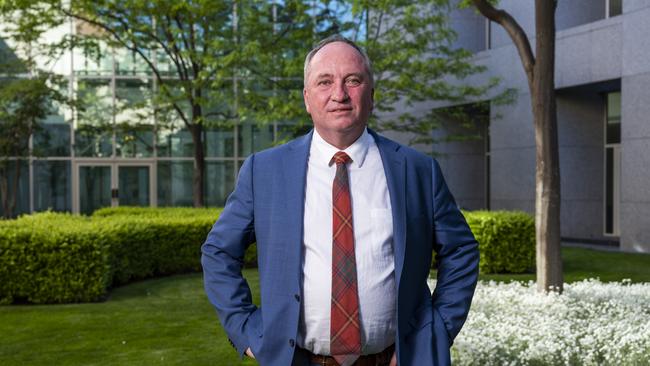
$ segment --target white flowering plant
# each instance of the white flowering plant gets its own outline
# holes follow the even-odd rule
[[[604,283],[595,278],[578,282],[565,284],[563,294],[552,292],[545,294],[537,291],[534,282],[520,283],[479,282],[468,318],[462,330],[455,340],[452,350],[453,365],[541,365],[650,365],[650,283],[632,283],[628,279],[621,282]]]

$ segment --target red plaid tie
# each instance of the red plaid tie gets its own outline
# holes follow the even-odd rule
[[[337,166],[336,174],[333,184],[333,231],[332,264],[331,324],[330,329],[330,353],[341,366],[351,365],[360,356],[361,348],[357,279],[351,203],[347,169],[346,164],[352,160],[345,152],[339,151],[333,157],[330,163],[335,162]]]

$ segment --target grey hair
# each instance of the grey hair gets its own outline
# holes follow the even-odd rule
[[[321,49],[328,44],[336,42],[342,42],[347,44],[351,46],[356,50],[357,50],[362,57],[364,65],[368,74],[369,74],[371,86],[374,86],[374,80],[372,66],[371,62],[368,56],[364,50],[354,42],[338,34],[334,34],[320,41],[306,56],[304,64],[304,86],[307,82],[307,77],[309,70],[311,61],[317,52]]]

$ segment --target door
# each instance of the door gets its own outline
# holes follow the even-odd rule
[[[77,182],[76,195],[73,205],[73,212],[89,215],[96,210],[103,207],[114,207],[122,205],[135,206],[154,206],[155,189],[152,177],[153,164],[136,162],[122,163],[88,163],[77,163]]]

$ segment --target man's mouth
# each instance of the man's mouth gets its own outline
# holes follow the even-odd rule
[[[337,109],[333,109],[329,110],[330,113],[334,113],[347,112],[352,110],[352,108],[335,108]]]

